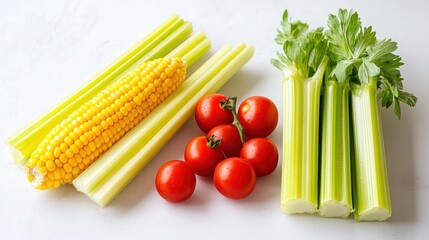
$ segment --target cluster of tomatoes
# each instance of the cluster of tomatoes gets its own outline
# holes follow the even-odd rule
[[[256,184],[256,176],[267,176],[274,171],[278,162],[278,151],[276,145],[266,138],[274,131],[278,122],[278,111],[274,103],[268,98],[261,96],[255,96],[248,98],[240,104],[236,112],[236,98],[216,93],[203,97],[198,103],[195,110],[195,118],[199,127],[206,135],[193,138],[187,144],[184,155],[185,161],[175,160],[168,161],[160,167],[156,176],[155,185],[159,194],[168,201],[177,203],[187,199],[194,193],[196,182],[195,174],[204,177],[213,177],[215,187],[224,196],[234,199],[240,199],[249,195],[253,190]]]

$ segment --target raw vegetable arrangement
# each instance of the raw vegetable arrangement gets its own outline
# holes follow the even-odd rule
[[[377,39],[372,27],[363,27],[357,13],[353,11],[339,10],[338,15],[329,15],[327,29],[319,28],[310,30],[307,24],[299,21],[291,22],[285,10],[276,41],[283,46],[283,52],[278,54],[278,59],[272,59],[272,64],[284,73],[283,86],[284,101],[283,154],[281,197],[281,209],[287,213],[319,213],[322,217],[347,217],[353,210],[355,219],[359,221],[383,221],[391,216],[391,207],[379,104],[387,108],[393,104],[395,115],[401,117],[400,102],[413,107],[418,99],[413,95],[404,91],[399,67],[403,64],[400,57],[394,53],[398,45],[390,39]]]
[[[198,176],[212,178],[214,187],[223,196],[233,199],[244,199],[254,191],[258,177],[270,175],[278,165],[278,151],[276,145],[267,138],[277,127],[279,113],[273,101],[263,96],[251,96],[237,105],[237,98],[215,93],[253,57],[254,48],[241,43],[234,47],[226,45],[215,53],[191,74],[187,74],[189,68],[210,50],[211,44],[203,32],[192,35],[192,24],[176,16],[172,16],[109,66],[45,114],[6,140],[17,163],[24,165],[28,180],[37,190],[55,189],[65,184],[73,184],[77,190],[85,194],[98,205],[104,207],[145,167],[193,114],[198,126],[204,134],[190,139],[184,150],[184,160],[166,161],[159,169],[155,179],[155,186],[160,196],[169,202],[178,203],[191,197],[195,189]],[[414,107],[418,98],[403,90],[403,80],[399,68],[403,64],[400,57],[394,53],[398,45],[390,39],[378,39],[372,27],[363,27],[358,14],[351,10],[340,10],[337,15],[329,15],[326,28],[310,29],[306,23],[290,20],[288,12],[284,12],[275,42],[283,47],[271,63],[283,72],[283,129],[281,195],[281,209],[287,213],[318,213],[325,217],[348,217],[352,212],[357,221],[382,221],[388,219],[392,213],[379,105],[387,108],[393,105],[395,114],[400,118],[401,114],[400,102]]]
[[[196,185],[196,179],[195,174],[204,177],[212,177],[216,189],[224,196],[233,199],[241,199],[247,197],[254,190],[257,177],[269,175],[275,170],[278,162],[278,151],[276,145],[266,138],[275,130],[278,122],[278,112],[274,103],[268,98],[261,96],[253,96],[246,99],[240,104],[238,114],[236,110],[237,97],[227,97],[218,93],[204,96],[197,104],[195,111],[195,119],[198,126],[206,135],[193,138],[187,144],[184,154],[184,161],[172,160],[163,164],[158,171],[155,181],[156,188],[161,197],[171,202],[181,202],[192,196]]]

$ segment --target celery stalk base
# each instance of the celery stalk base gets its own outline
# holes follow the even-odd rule
[[[350,204],[348,203],[343,203],[336,200],[328,200],[330,201],[325,201],[320,207],[318,211],[321,216],[326,217],[338,217],[347,218],[350,214],[352,212],[352,208]]]

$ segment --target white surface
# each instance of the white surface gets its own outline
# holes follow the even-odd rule
[[[184,146],[189,139],[200,134],[193,120],[189,121],[165,148],[106,209],[100,208],[69,186],[53,192],[36,191],[28,184],[21,169],[13,163],[7,155],[2,153],[0,163],[0,239],[253,239],[426,239],[429,232],[428,204],[429,200],[428,159],[429,86],[428,75],[429,3],[425,1],[377,1],[371,0],[347,1],[282,1],[141,1],[28,1],[2,0],[0,10],[0,139],[4,139],[33,119],[89,78],[174,12],[193,22],[195,31],[204,30],[213,43],[212,53],[226,43],[235,44],[242,40],[257,47],[255,57],[220,91],[228,95],[236,95],[241,99],[253,95],[267,95],[281,107],[281,73],[268,62],[279,48],[273,41],[284,8],[288,8],[292,17],[308,22],[312,27],[325,25],[328,13],[335,13],[340,6],[357,10],[366,25],[373,25],[380,37],[390,37],[398,42],[400,54],[406,64],[402,69],[406,88],[420,97],[415,109],[403,108],[403,120],[397,121],[391,109],[382,113],[393,210],[393,217],[384,223],[358,223],[351,219],[329,219],[306,215],[283,215],[279,209],[280,185],[280,167],[270,176],[258,180],[254,193],[245,200],[237,201],[226,199],[216,192],[210,181],[199,178],[194,196],[183,204],[170,204],[159,198],[153,184],[156,171],[163,162],[170,159],[181,159]],[[282,126],[280,125],[271,137],[280,148]]]

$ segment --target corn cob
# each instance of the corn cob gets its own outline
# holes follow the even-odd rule
[[[144,63],[109,86],[71,114],[51,131],[38,146],[36,150],[32,153],[30,161],[26,164],[27,179],[38,189],[51,189],[60,187],[63,183],[70,183],[82,172],[146,116],[178,87],[185,80],[186,70],[186,63],[179,58],[162,58]]]

